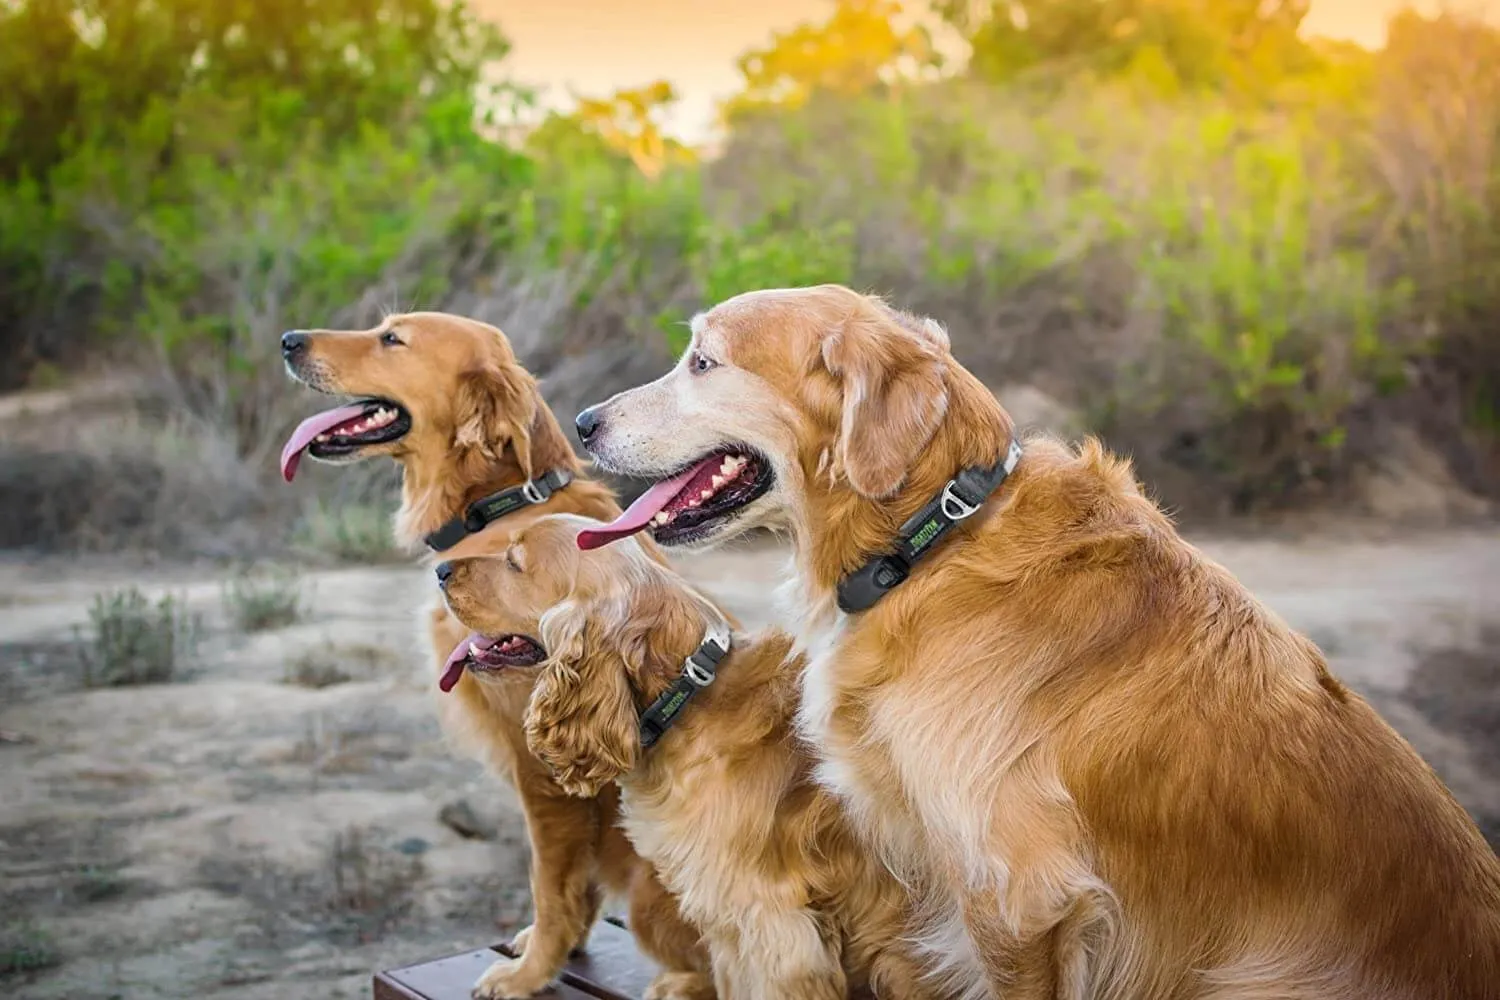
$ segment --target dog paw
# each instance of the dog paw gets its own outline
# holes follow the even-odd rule
[[[529,941],[533,931],[533,925],[527,925],[517,932],[508,945],[513,954],[519,957],[525,953],[528,941]]]
[[[537,993],[550,984],[552,977],[538,972],[535,968],[528,968],[523,959],[503,959],[493,964],[479,979],[470,994],[476,1000],[521,1000]]]
[[[642,1000],[715,1000],[716,996],[711,976],[705,973],[676,971],[678,972],[663,972],[656,977],[644,992]]]

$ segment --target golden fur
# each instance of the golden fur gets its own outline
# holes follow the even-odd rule
[[[328,392],[382,397],[399,403],[411,415],[412,431],[394,443],[363,449],[359,457],[386,453],[403,467],[402,504],[395,523],[399,539],[412,546],[477,499],[558,467],[571,471],[576,479],[541,506],[525,508],[467,538],[437,558],[455,558],[493,553],[507,529],[549,513],[564,512],[611,517],[620,511],[609,489],[587,477],[530,375],[517,361],[503,333],[489,325],[444,313],[397,314],[369,331],[308,331],[309,346],[293,373],[313,387]],[[446,728],[515,787],[525,814],[532,850],[531,886],[536,920],[515,939],[520,958],[498,960],[475,987],[477,998],[524,997],[539,991],[557,976],[570,951],[581,946],[598,915],[605,891],[628,896],[630,925],[643,949],[667,970],[652,987],[652,998],[704,998],[713,996],[698,935],[678,915],[676,905],[618,827],[618,789],[605,785],[583,800],[565,792],[526,747],[521,721],[537,672],[523,669],[481,679],[468,672],[438,704]],[[436,600],[427,615],[431,648],[438,669],[468,633]],[[380,338],[386,331],[397,331],[402,346],[383,345]]]
[[[604,782],[618,781],[623,793],[625,829],[641,854],[654,862],[688,916],[704,931],[720,996],[734,1000],[837,1000],[853,991],[906,1000],[940,995],[921,980],[919,959],[905,942],[910,916],[907,890],[859,845],[836,800],[812,780],[813,761],[792,732],[803,658],[792,654],[790,636],[772,629],[752,636],[737,631],[711,685],[699,692],[657,744],[641,748],[639,714],[675,682],[712,621],[731,621],[670,570],[647,558],[634,540],[584,555],[575,548],[576,531],[595,522],[560,514],[514,528],[506,556],[456,561],[445,589],[451,609],[468,625],[487,636],[516,633],[538,638],[549,656],[526,717],[527,739],[535,755],[553,767],[565,789],[593,796]]]
[[[1029,998],[1313,1000],[1493,1000],[1500,995],[1500,864],[1471,821],[1423,761],[1367,704],[1333,677],[1319,651],[1184,540],[1136,484],[1129,466],[1090,441],[1075,449],[1032,440],[1017,470],[993,499],[869,612],[844,616],[834,604],[838,580],[890,545],[897,528],[963,467],[993,464],[1008,446],[1013,423],[989,391],[953,359],[942,328],[836,285],[740,295],[694,320],[692,348],[674,372],[594,408],[599,426],[588,445],[603,466],[658,478],[703,454],[735,443],[761,451],[777,473],[776,487],[707,541],[718,542],[755,523],[790,530],[808,661],[798,723],[820,753],[819,779],[842,796],[861,831],[895,869],[939,899],[924,933],[957,975],[968,974],[977,995]]]

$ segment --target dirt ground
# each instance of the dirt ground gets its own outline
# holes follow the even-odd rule
[[[311,573],[302,578],[308,614],[287,627],[246,634],[228,625],[220,580],[207,570],[138,567],[106,560],[0,561],[0,974],[0,992],[29,999],[365,997],[371,971],[496,940],[527,919],[526,846],[520,821],[508,791],[445,746],[432,712],[433,685],[419,646],[416,611],[430,597],[429,574],[416,568],[386,567]],[[1199,541],[1271,606],[1321,643],[1341,676],[1367,694],[1428,759],[1496,842],[1500,835],[1500,538],[1494,531],[1406,536],[1388,541],[1272,538]],[[102,689],[82,687],[72,627],[85,623],[93,594],[129,584],[182,596],[203,618],[203,642],[181,677],[169,684]],[[782,576],[782,555],[763,545],[683,562],[686,569],[752,625],[766,621],[770,589]],[[338,665],[345,677],[317,689],[288,681],[289,666],[311,655]],[[447,824],[459,802],[473,815]]]

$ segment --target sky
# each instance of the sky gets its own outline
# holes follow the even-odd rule
[[[772,32],[824,17],[831,6],[830,0],[474,0],[475,7],[496,18],[514,46],[506,67],[508,76],[541,89],[546,107],[567,107],[571,91],[593,97],[664,78],[676,85],[682,98],[668,125],[681,137],[697,142],[711,132],[717,103],[738,89],[736,58],[748,48],[764,43]],[[1303,27],[1308,34],[1351,40],[1373,48],[1383,43],[1387,18],[1404,4],[1402,0],[1314,0]]]

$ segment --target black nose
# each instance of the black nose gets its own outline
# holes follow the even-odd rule
[[[445,585],[452,575],[454,570],[453,562],[448,561],[444,561],[435,566],[435,573],[440,585]]]
[[[308,343],[308,335],[299,331],[290,331],[283,334],[281,338],[281,349],[285,358],[290,359],[306,350]]]
[[[591,407],[578,414],[575,420],[575,424],[579,438],[583,444],[587,445],[600,429],[604,422],[597,412],[598,407]]]

